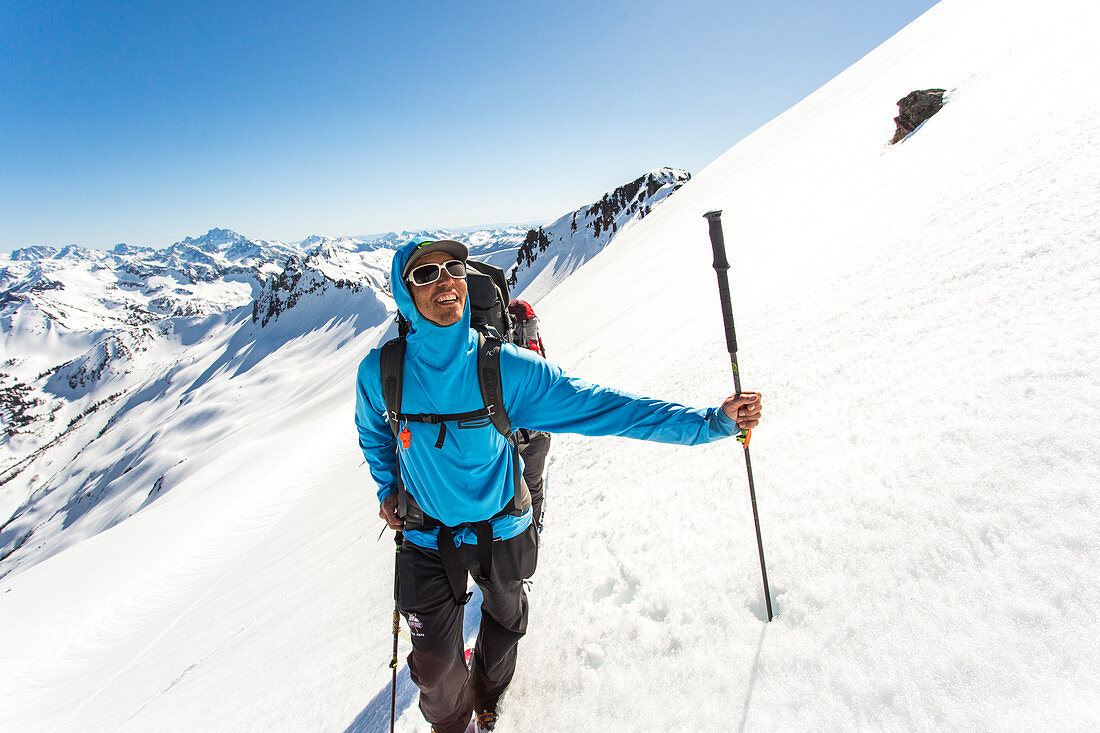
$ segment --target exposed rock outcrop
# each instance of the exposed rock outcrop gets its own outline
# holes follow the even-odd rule
[[[894,120],[896,124],[896,132],[890,144],[898,143],[925,121],[937,113],[943,106],[944,89],[928,89],[913,91],[897,102],[899,109],[899,115]]]
[[[262,328],[283,313],[291,309],[305,296],[313,294],[320,296],[330,289],[347,289],[354,293],[362,289],[362,283],[343,278],[335,279],[312,267],[310,261],[295,255],[289,258],[282,273],[268,279],[261,294],[253,303],[252,322],[258,322]]]

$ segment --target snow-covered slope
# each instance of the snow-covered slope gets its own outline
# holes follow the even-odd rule
[[[574,595],[547,594],[536,601],[548,628],[525,648],[527,671],[513,692],[516,729],[568,729],[583,711],[609,730],[932,730],[1091,730],[1100,723],[1100,508],[1095,490],[1100,481],[1100,258],[1100,155],[1094,7],[1083,3],[1026,4],[949,0],[702,171],[642,225],[626,233],[542,302],[540,316],[556,355],[588,377],[702,404],[729,382],[704,212],[722,208],[732,265],[742,379],[766,394],[767,420],[753,438],[754,469],[777,619],[765,627],[755,544],[741,461],[729,445],[697,452],[564,438],[556,444],[553,530],[542,557],[541,585],[575,587]],[[896,101],[913,89],[948,88],[946,107],[900,145],[888,147]]]
[[[1100,725],[1100,519],[1095,491],[1100,475],[1100,386],[1095,371],[1100,340],[1100,202],[1099,102],[1092,92],[1100,54],[1092,36],[1097,12],[1084,3],[946,0],[866,58],[724,155],[540,300],[541,326],[555,360],[587,378],[693,404],[712,405],[731,387],[703,212],[723,208],[745,385],[765,391],[766,419],[753,439],[753,459],[776,618],[766,625],[743,467],[736,443],[692,449],[564,436],[555,439],[531,623],[500,727],[533,731],[889,729],[1090,730]],[[188,322],[169,336],[197,349],[164,380],[127,398],[135,404],[99,442],[93,421],[71,480],[89,492],[114,481],[120,506],[146,508],[0,580],[0,728],[15,730],[366,730],[387,697],[393,558],[351,424],[353,373],[362,354],[383,337],[365,290],[328,286],[261,326],[247,309]],[[901,144],[889,148],[895,101],[916,88],[948,88],[946,107]],[[155,445],[128,474],[113,446]],[[413,705],[398,722],[405,733],[428,730]]]

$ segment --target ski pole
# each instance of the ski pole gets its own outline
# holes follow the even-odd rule
[[[721,210],[713,210],[704,215],[709,223],[709,231],[714,257],[713,266],[717,275],[727,346],[730,357],[736,393],[741,395],[741,387],[737,356],[737,348],[728,277],[729,264],[727,260],[721,223]],[[751,430],[742,429],[742,433],[738,440],[742,443],[748,478],[748,482],[762,574],[768,621],[772,620],[773,616],[763,548],[749,448]]]
[[[391,712],[390,733],[394,733],[396,713],[396,690],[398,659],[398,642],[400,627],[400,619],[398,603],[398,581],[399,573],[398,569],[399,557],[402,549],[403,535],[402,531],[396,531],[395,536],[396,549],[395,554],[394,589],[395,607],[393,613],[392,625],[393,629],[393,650],[390,665],[392,670],[391,693]]]

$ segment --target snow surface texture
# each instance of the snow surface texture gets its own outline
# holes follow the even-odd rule
[[[767,625],[743,467],[735,442],[690,449],[611,439],[557,438],[550,462],[546,528],[516,679],[503,707],[502,731],[925,730],[1095,730],[1100,724],[1100,520],[1096,490],[1100,476],[1100,259],[1100,175],[1097,12],[1089,3],[946,0],[831,82],[728,152],[547,295],[538,308],[552,358],[589,379],[693,404],[712,405],[731,387],[703,212],[723,208],[745,387],[765,392],[766,419],[753,438],[753,459],[776,618]],[[176,431],[174,488],[134,517],[0,581],[0,729],[23,730],[354,730],[389,679],[393,543],[376,539],[381,524],[351,426],[353,368],[382,334],[363,317],[340,320],[262,356],[270,368],[234,380],[232,363],[208,373],[196,425],[228,429],[223,441]],[[900,145],[888,147],[896,101],[914,88],[947,87],[946,107]],[[429,729],[412,704],[398,722],[405,733]]]

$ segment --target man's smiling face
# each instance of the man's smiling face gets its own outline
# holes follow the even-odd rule
[[[437,281],[422,286],[418,286],[406,281],[410,294],[419,313],[429,321],[440,326],[449,326],[461,320],[467,295],[467,285],[465,279],[453,279],[444,267]],[[416,267],[426,264],[440,264],[456,258],[446,252],[436,251],[427,254],[416,260]]]

